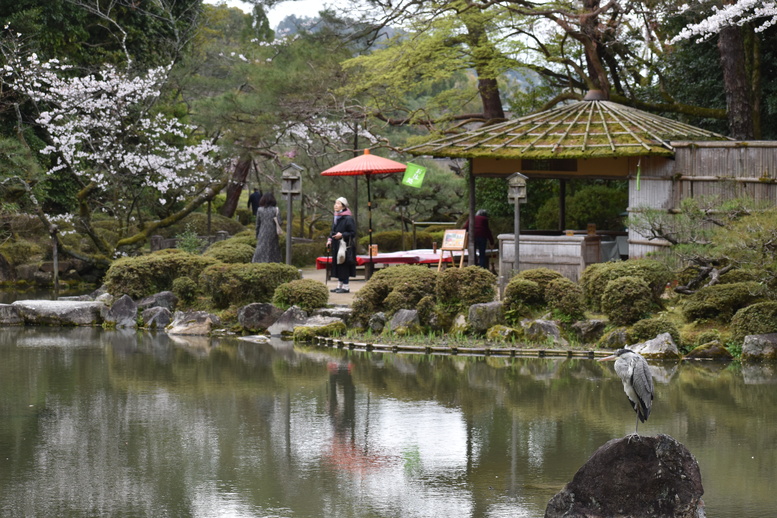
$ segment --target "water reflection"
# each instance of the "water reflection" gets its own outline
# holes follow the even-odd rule
[[[620,382],[608,366],[586,359],[462,358],[294,348],[289,342],[254,343],[237,340],[185,337],[83,328],[1,328],[0,337],[0,445],[0,516],[239,516],[489,516],[542,516],[547,502],[604,441],[632,432],[633,414],[625,403]],[[645,434],[668,433],[685,444],[701,463],[709,517],[772,516],[771,482],[777,474],[775,373],[772,365],[744,366],[708,363],[651,365],[657,392],[651,419],[640,428]]]

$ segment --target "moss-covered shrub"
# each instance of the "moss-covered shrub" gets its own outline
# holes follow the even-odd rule
[[[492,302],[495,298],[496,292],[496,276],[485,269],[475,266],[470,266],[462,268],[447,268],[438,275],[434,293],[439,306],[443,308],[449,313],[454,313],[465,310],[473,304]]]
[[[742,343],[747,335],[758,334],[765,334],[777,332],[777,301],[767,301],[750,305],[737,311],[731,321],[731,332],[732,340]]]
[[[672,273],[666,265],[658,261],[647,259],[635,259],[637,260],[619,261],[589,265],[582,274],[580,283],[583,288],[586,303],[591,311],[599,311],[603,309],[602,296],[605,288],[610,281],[621,277],[630,276],[642,279],[649,287],[652,300],[656,305],[661,306],[661,297],[668,283],[673,277]]]
[[[436,303],[434,295],[427,295],[422,297],[416,306],[416,308],[421,325],[427,325],[431,321],[436,309]]]
[[[532,311],[542,308],[545,304],[544,291],[540,285],[536,282],[516,276],[511,279],[505,288],[503,299],[505,313],[509,321],[517,321],[520,317],[529,316]]]
[[[380,312],[392,313],[400,309],[414,309],[420,300],[424,297],[434,293],[437,273],[434,269],[419,265],[399,265],[382,269],[375,273],[356,294],[352,306],[354,310],[354,316],[357,321],[366,322],[373,313]]]
[[[563,275],[553,270],[544,267],[542,268],[537,268],[521,271],[515,276],[518,278],[529,280],[537,283],[541,288],[543,295],[543,304],[545,301],[545,292],[551,281],[558,279],[563,278]]]
[[[545,291],[545,298],[548,306],[552,311],[555,318],[564,322],[574,322],[583,319],[585,309],[582,288],[576,283],[565,277],[561,277],[553,280],[549,283]]]
[[[217,263],[205,268],[199,276],[200,284],[205,294],[211,298],[215,307],[220,308],[225,308],[231,305],[243,305],[256,302],[271,303],[275,290],[282,284],[301,278],[299,270],[293,266],[280,263],[265,263],[231,264]]]
[[[327,306],[329,294],[327,287],[321,282],[311,279],[298,279],[285,284],[282,284],[276,288],[272,301],[275,306],[285,309],[295,305],[308,312],[320,308]]]
[[[199,288],[197,282],[188,276],[180,277],[173,280],[172,287],[173,293],[178,297],[180,301],[186,305],[189,305],[195,301],[199,293]]]
[[[701,288],[682,303],[682,312],[687,321],[692,322],[698,320],[718,320],[722,322],[730,320],[736,311],[753,303],[760,301],[765,295],[765,288],[758,283],[753,281],[728,284],[719,284]]]
[[[659,334],[669,333],[677,346],[681,347],[681,337],[679,329],[673,322],[658,318],[651,318],[636,321],[628,332],[629,342],[642,342],[656,338]]]
[[[206,268],[217,263],[216,259],[191,254],[175,249],[165,249],[143,256],[121,258],[113,262],[106,274],[104,279],[107,291],[115,295],[126,294],[135,299],[145,297],[161,291],[172,290],[174,280],[179,277],[186,276],[196,278]]]
[[[379,252],[394,252],[413,248],[413,237],[412,232],[405,232],[404,247],[402,240],[402,231],[387,231],[383,232],[373,233],[372,238],[372,243],[378,245]],[[435,240],[431,233],[422,231],[416,231],[416,248],[432,248],[432,242]],[[363,250],[367,250],[370,236],[366,235],[359,238],[359,244]],[[441,240],[437,240],[438,244]]]
[[[765,277],[764,272],[754,271],[756,270],[733,269],[720,276],[719,280],[719,284],[730,284],[744,282],[758,282]]]
[[[699,333],[695,336],[694,345],[697,346],[703,345],[715,341],[722,343],[726,343],[726,334],[717,329],[709,329]]]
[[[233,240],[226,240],[219,243],[228,243],[217,247],[211,246],[202,254],[206,257],[210,257],[224,263],[250,263],[252,259],[255,247],[239,242],[229,242]]]
[[[618,326],[629,325],[649,315],[653,306],[651,290],[648,285],[641,277],[625,276],[612,280],[607,283],[602,296],[602,309],[612,324]]]
[[[21,239],[4,241],[0,247],[0,252],[11,265],[15,266],[29,262],[35,256],[41,256],[44,252],[43,247],[32,241]]]

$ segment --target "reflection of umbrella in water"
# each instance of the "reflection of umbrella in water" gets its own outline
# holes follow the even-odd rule
[[[406,169],[406,165],[392,160],[370,154],[369,149],[365,149],[364,154],[345,161],[320,173],[325,176],[348,176],[365,175],[367,180],[368,207],[369,219],[368,231],[369,233],[369,252],[370,262],[372,262],[372,211],[371,200],[370,179],[371,175],[404,172]]]

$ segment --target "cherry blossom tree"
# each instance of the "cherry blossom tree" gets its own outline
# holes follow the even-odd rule
[[[674,42],[686,39],[703,39],[719,33],[726,27],[753,23],[755,32],[761,32],[777,23],[777,1],[759,0],[739,0],[733,3],[723,5],[719,7],[713,0],[697,0],[698,6],[709,9],[709,15],[699,22],[687,25],[672,41]],[[686,4],[679,10],[683,12],[689,10],[691,6]]]
[[[225,183],[214,173],[222,170],[218,145],[197,135],[195,128],[158,109],[157,102],[172,66],[154,68],[136,76],[107,64],[98,74],[78,75],[68,66],[56,60],[42,61],[33,54],[27,57],[9,60],[3,69],[3,82],[35,104],[38,115],[35,121],[48,145],[40,153],[51,156],[49,175],[63,170],[74,176],[80,188],[77,196],[78,214],[74,221],[77,230],[90,236],[98,252],[97,256],[87,257],[62,245],[65,253],[105,265],[118,254],[125,253],[144,241],[155,229],[175,223],[217,193]],[[144,203],[166,204],[180,197],[190,200],[183,209],[162,220],[147,222],[140,220]],[[98,210],[115,218],[120,239],[113,247],[93,229],[92,217]],[[40,212],[39,216],[48,224],[49,218]]]

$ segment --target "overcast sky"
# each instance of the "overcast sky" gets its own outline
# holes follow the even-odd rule
[[[293,14],[299,17],[316,17],[319,11],[323,9],[326,2],[325,0],[295,0],[293,1],[286,1],[269,11],[268,16],[272,28],[275,29],[282,20],[288,16]],[[238,7],[248,13],[252,11],[252,6],[239,0],[205,0],[206,3],[213,4],[219,4],[223,3],[232,7]]]

